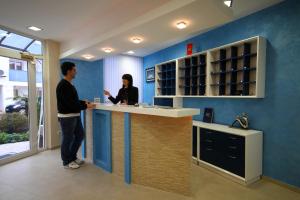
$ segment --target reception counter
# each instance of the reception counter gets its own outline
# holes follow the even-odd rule
[[[167,191],[179,193],[185,195],[191,195],[191,146],[192,116],[200,113],[200,109],[190,109],[186,108],[172,109],[149,107],[148,108],[140,107],[116,105],[104,104],[97,104],[96,109],[86,112],[85,120],[86,138],[82,149],[83,155],[88,162],[91,162],[105,170],[118,176],[123,177],[125,182],[143,185]]]

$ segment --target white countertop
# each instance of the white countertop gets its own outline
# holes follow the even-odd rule
[[[171,108],[171,109],[152,107],[138,107],[127,105],[116,105],[110,104],[96,103],[96,107],[95,109],[111,111],[122,112],[132,113],[139,114],[151,115],[169,117],[183,117],[196,115],[200,114],[200,109],[184,108]]]
[[[261,133],[263,132],[258,130],[244,129],[234,128],[224,125],[212,123],[207,123],[200,121],[195,121],[194,119],[193,124],[195,126],[199,126],[199,127],[213,130],[228,133],[243,136],[247,136],[255,134]]]

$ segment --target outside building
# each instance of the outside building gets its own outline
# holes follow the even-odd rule
[[[27,67],[27,62],[25,61],[14,59],[3,57],[0,56],[0,75],[1,73],[0,80],[0,113],[4,113],[6,106],[13,104],[15,99],[18,97],[23,97],[28,98],[28,88]],[[37,59],[36,64],[36,71],[37,73],[36,78],[37,96],[40,97],[42,96],[42,61]]]

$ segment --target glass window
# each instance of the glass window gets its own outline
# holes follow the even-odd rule
[[[27,71],[27,68],[26,61],[19,60],[15,59],[9,59],[9,68],[12,70],[18,70]]]
[[[16,70],[22,70],[22,63],[20,62],[16,62]]]
[[[7,48],[9,48],[20,51],[25,52],[29,52],[33,54],[40,55],[42,55],[42,45],[41,41],[36,40],[20,35],[3,30],[0,29],[0,46]]]
[[[32,42],[32,39],[22,36],[12,33],[8,35],[10,36],[8,37],[6,37],[2,42],[2,44],[13,48],[21,49],[25,49],[27,45],[31,42]]]
[[[7,31],[1,30],[0,28],[0,41],[3,37],[7,36]]]
[[[11,61],[10,60],[9,67],[11,70],[15,70],[15,62]]]
[[[32,43],[27,49],[27,51],[33,54],[41,55],[42,53],[42,45],[40,41],[36,41]]]
[[[36,61],[36,72],[38,73],[42,72],[42,60],[38,59]]]

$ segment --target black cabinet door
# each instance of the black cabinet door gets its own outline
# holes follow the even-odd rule
[[[192,139],[192,155],[193,157],[197,157],[197,126],[193,126]]]
[[[206,129],[200,128],[200,159],[204,161],[231,172],[240,176],[245,177],[245,138],[241,136],[234,135],[217,131]]]
[[[224,133],[224,149],[223,153],[224,161],[224,169],[225,169],[231,172],[240,176],[245,177],[245,137],[230,134]]]
[[[218,154],[217,136],[214,131],[207,129],[200,128],[200,159],[211,164],[219,166],[218,165]]]

